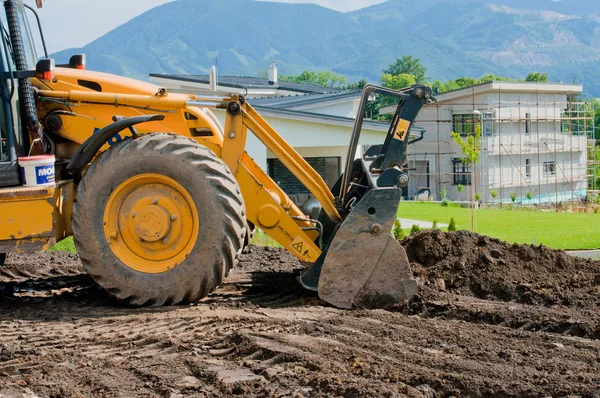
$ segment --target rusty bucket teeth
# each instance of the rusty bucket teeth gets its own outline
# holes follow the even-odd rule
[[[336,234],[325,257],[318,284],[319,297],[327,302],[340,308],[386,308],[414,297],[418,292],[417,284],[412,275],[408,258],[405,251],[390,233],[397,212],[401,191],[397,187],[371,190],[350,213]]]

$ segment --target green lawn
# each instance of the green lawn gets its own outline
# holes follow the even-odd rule
[[[476,211],[477,228],[476,232],[510,242],[534,244],[543,244],[551,248],[576,250],[595,249],[600,249],[600,214],[543,212],[530,210],[512,210],[487,209]],[[443,207],[437,203],[402,202],[399,208],[398,217],[431,222],[436,219],[440,224],[449,224],[450,218],[454,218],[458,228],[470,230],[472,210],[455,206]],[[252,241],[253,244],[264,246],[279,246],[275,241],[261,231],[257,231]],[[55,246],[52,250],[76,252],[72,238],[68,238]],[[410,230],[404,226],[407,236]]]
[[[476,210],[476,232],[513,243],[519,243],[540,244],[557,249],[600,249],[600,214],[543,212],[524,209],[507,210],[491,209]],[[431,222],[436,219],[439,223],[448,224],[451,218],[455,219],[458,229],[471,229],[472,210],[460,207],[444,207],[437,203],[402,202],[399,208],[398,217]]]
[[[60,242],[54,246],[51,250],[58,251],[72,252],[76,252],[76,250],[73,239],[72,237],[68,237]]]

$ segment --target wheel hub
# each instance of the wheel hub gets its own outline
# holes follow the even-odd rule
[[[144,206],[136,215],[134,225],[135,230],[140,238],[141,239],[148,242],[155,242],[164,239],[171,229],[171,218],[166,209],[158,205],[154,205]]]
[[[142,174],[128,179],[119,185],[109,196],[104,213],[104,228],[105,236],[114,254],[127,266],[137,271],[147,273],[159,273],[166,272],[180,265],[190,254],[198,238],[199,228],[198,212],[195,203],[185,188],[174,180],[159,174]]]

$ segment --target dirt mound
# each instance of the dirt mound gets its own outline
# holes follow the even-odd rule
[[[10,256],[4,271],[21,274],[25,269],[32,277],[0,275],[0,317],[0,396],[31,397],[120,397],[124,396],[205,397],[326,397],[395,397],[436,398],[456,396],[475,397],[597,397],[600,383],[600,316],[595,308],[519,304],[509,300],[520,299],[485,286],[527,284],[537,289],[545,282],[553,293],[551,281],[572,281],[574,269],[583,271],[579,287],[569,282],[563,296],[584,294],[590,286],[586,279],[598,264],[583,262],[529,246],[529,269],[512,246],[470,234],[422,233],[405,241],[424,292],[408,313],[373,310],[343,311],[324,304],[314,293],[303,290],[295,279],[301,268],[299,262],[281,249],[251,247],[223,285],[201,302],[190,306],[151,308],[131,308],[112,300],[85,274],[68,275],[72,272],[84,272],[76,255],[60,253],[36,253]],[[493,266],[478,256],[484,254],[491,256]],[[462,278],[449,284],[455,274]]]
[[[290,272],[294,270],[303,268],[297,259],[288,252],[280,248],[264,247],[251,245],[246,248],[245,252],[241,254],[236,269],[249,272],[253,271],[270,272]]]
[[[597,308],[600,303],[600,262],[570,256],[564,252],[550,249],[542,246],[512,244],[466,231],[445,233],[440,231],[426,231],[409,236],[402,243],[406,250],[412,265],[415,276],[419,278],[423,296],[430,298],[444,292],[475,297],[486,300],[513,301],[524,304],[550,306],[561,305],[576,308]]]

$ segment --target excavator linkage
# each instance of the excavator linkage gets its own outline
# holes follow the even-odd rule
[[[414,297],[418,292],[418,283],[414,280],[406,252],[391,234],[404,188],[408,185],[409,179],[407,171],[407,148],[410,143],[410,129],[423,104],[434,101],[430,87],[416,86],[398,91],[368,85],[364,90],[360,108],[349,148],[346,170],[332,191],[335,197],[339,213],[344,216],[342,221],[328,228],[329,235],[320,258],[300,277],[300,281],[306,288],[317,291],[322,299],[340,308],[386,308]],[[384,144],[370,149],[362,159],[354,159],[367,106],[370,100],[378,94],[394,97],[398,100],[397,110],[391,120],[389,131]],[[321,221],[328,223],[322,216]]]

